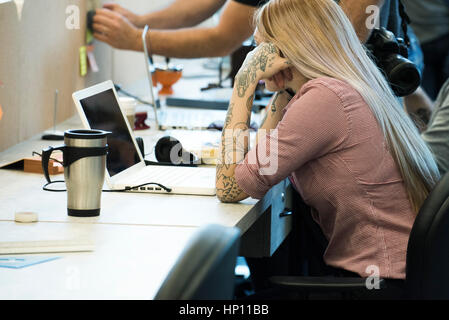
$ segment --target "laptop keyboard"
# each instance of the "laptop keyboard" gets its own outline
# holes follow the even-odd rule
[[[219,120],[223,121],[226,115],[226,111],[222,111],[218,110],[211,111],[211,110],[199,112],[189,109],[178,109],[174,110],[169,110],[162,112],[158,114],[159,120],[161,126],[166,128],[181,129],[185,128],[192,129],[206,129],[211,123]]]
[[[148,166],[131,180],[127,182],[132,186],[135,186],[143,184],[152,182],[161,184],[168,187],[177,186],[190,185],[194,184],[197,179],[200,183],[202,179],[206,178],[209,179],[214,179],[214,176],[208,171],[205,176],[205,171],[200,168],[185,167],[167,166]]]

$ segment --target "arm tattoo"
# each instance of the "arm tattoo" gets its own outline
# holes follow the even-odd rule
[[[231,122],[233,109],[235,104],[233,103],[231,103],[228,109],[225,121],[223,128],[224,129],[228,127],[230,123]]]
[[[428,109],[423,108],[419,108],[416,112],[416,113],[418,116],[423,122],[426,126],[428,124],[430,120],[431,114]]]
[[[248,127],[246,123],[238,123],[235,128],[229,129],[225,129],[222,134],[222,140],[221,147],[222,145],[221,156],[221,163],[227,170],[232,165],[236,164],[242,161],[244,158],[248,149],[249,133]]]
[[[283,93],[283,91],[279,92],[276,92],[272,102],[271,105],[271,110],[274,114],[277,111],[276,102],[279,96],[279,95]]]
[[[247,153],[248,147],[249,135],[248,124],[244,122],[239,122],[231,126],[233,128],[224,128],[222,135],[221,149],[221,158],[217,164],[217,171],[216,175],[217,187],[217,195],[222,202],[233,202],[240,197],[243,192],[238,185],[233,174],[233,166],[242,161]]]
[[[221,201],[226,202],[233,202],[237,197],[241,195],[243,191],[241,190],[236,181],[234,176],[230,177],[223,174],[219,176],[217,176],[217,179],[222,181],[222,188],[217,188],[217,194],[220,198]]]

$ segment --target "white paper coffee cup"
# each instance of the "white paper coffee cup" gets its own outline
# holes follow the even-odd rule
[[[135,119],[135,114],[136,110],[137,102],[134,98],[128,97],[121,97],[119,98],[121,107],[130,125],[131,129],[134,129]]]

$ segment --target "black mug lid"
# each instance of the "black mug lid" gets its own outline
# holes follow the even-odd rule
[[[104,138],[108,135],[112,133],[110,132],[101,130],[93,129],[75,129],[71,130],[68,130],[64,132],[64,137],[78,139],[99,139]]]

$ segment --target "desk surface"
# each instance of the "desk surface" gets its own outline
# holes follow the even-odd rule
[[[28,224],[0,221],[0,241],[20,241],[88,238],[95,243],[95,250],[91,252],[40,254],[40,256],[56,256],[61,258],[19,269],[0,268],[0,300],[11,299],[152,299],[175,262],[197,228],[160,227],[156,226],[132,226],[100,224],[56,223],[43,222]]]
[[[253,222],[246,216],[256,204],[256,200],[249,199],[239,204],[226,204],[220,203],[215,196],[191,196],[158,194],[128,193],[103,193],[100,216],[89,218],[68,217],[67,213],[66,192],[50,192],[41,190],[45,180],[41,175],[10,170],[0,170],[0,180],[3,182],[0,187],[0,220],[7,221],[14,221],[14,213],[20,211],[33,211],[39,214],[39,221],[56,222],[101,223],[140,225],[155,225],[199,227],[205,224],[214,223],[230,226],[239,226],[244,232]]]

